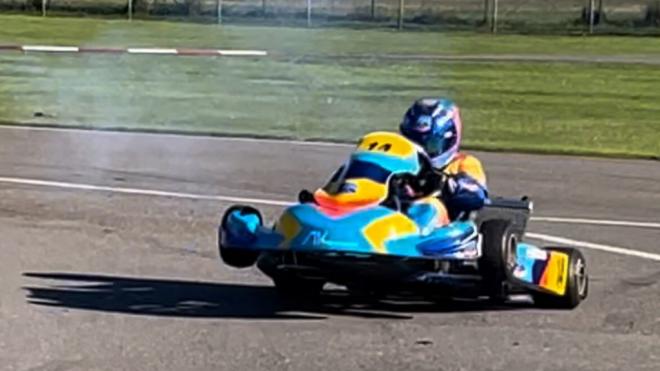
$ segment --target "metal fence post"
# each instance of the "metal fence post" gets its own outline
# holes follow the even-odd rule
[[[220,24],[222,23],[222,9],[223,1],[221,0],[217,0],[217,23]]]
[[[131,21],[133,17],[133,0],[128,0],[128,17],[129,21]]]
[[[404,9],[405,4],[404,0],[399,0],[399,8],[397,26],[400,31],[403,27]]]
[[[491,31],[493,34],[497,33],[498,19],[498,4],[499,0],[493,0],[492,4],[492,8],[491,23],[492,21],[491,27]]]
[[[42,16],[45,17],[47,13],[47,1],[49,0],[42,0],[41,4],[42,6]]]
[[[312,6],[312,0],[307,0],[307,27],[311,27],[312,21],[311,22]]]

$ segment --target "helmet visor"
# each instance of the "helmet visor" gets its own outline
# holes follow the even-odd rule
[[[434,127],[433,122],[434,118],[425,115],[412,122],[402,124],[402,130],[409,139],[422,146],[429,156],[434,157],[443,153],[451,149],[457,143],[457,135],[456,128],[451,119],[445,120],[440,127]]]

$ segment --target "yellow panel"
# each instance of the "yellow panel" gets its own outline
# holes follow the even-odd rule
[[[385,200],[387,196],[387,186],[365,178],[351,179],[345,182],[355,185],[355,192],[345,192],[333,194],[329,193],[322,189],[316,191],[315,196],[319,202],[325,206],[344,207],[356,207],[377,204]]]
[[[566,291],[568,276],[569,256],[563,253],[552,251],[550,254],[550,259],[542,278],[540,286],[559,295],[564,295]]]
[[[405,237],[407,235],[418,233],[418,229],[414,221],[400,213],[395,213],[372,222],[363,229],[363,235],[372,246],[376,252],[384,254],[387,253],[385,245],[386,242],[392,239]]]
[[[281,242],[280,246],[284,248],[288,248],[291,242],[300,232],[300,226],[298,222],[289,212],[285,212],[280,218],[276,226],[276,231],[284,236],[284,240]]]
[[[376,152],[398,157],[407,158],[413,155],[417,152],[415,144],[399,134],[391,132],[374,132],[364,136],[358,144],[357,151]]]

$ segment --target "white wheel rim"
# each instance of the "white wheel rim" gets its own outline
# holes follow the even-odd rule
[[[575,277],[577,281],[577,287],[579,297],[584,297],[586,292],[587,287],[586,268],[584,261],[580,258],[578,258],[575,264]]]

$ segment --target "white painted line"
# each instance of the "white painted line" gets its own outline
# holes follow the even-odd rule
[[[133,54],[170,55],[205,56],[221,55],[222,56],[267,56],[268,52],[264,50],[230,50],[216,49],[162,48],[153,47],[143,48],[114,48],[92,47],[64,46],[40,45],[0,45],[0,51],[7,50],[21,50],[25,52],[75,52],[96,53],[119,52]]]
[[[527,237],[553,243],[569,246],[579,247],[596,250],[612,253],[636,257],[660,262],[660,254],[657,254],[625,248],[587,242],[543,234],[535,233],[528,233],[525,233]]]
[[[532,221],[556,223],[583,224],[587,224],[611,226],[636,227],[647,228],[660,229],[660,223],[650,222],[625,221],[611,220],[586,219],[584,218],[572,218],[550,217],[532,217],[531,219]]]
[[[128,47],[127,52],[133,54],[170,54],[174,55],[178,53],[177,49],[155,48],[129,48]]]
[[[238,197],[208,195],[174,192],[132,188],[104,186],[64,182],[30,179],[6,177],[0,177],[0,183],[6,183],[66,189],[71,189],[89,191],[97,191],[124,194],[164,197],[199,200],[260,204],[275,206],[289,206],[291,202]]]
[[[218,50],[218,54],[225,56],[267,56],[268,53],[266,51],[256,50]]]
[[[78,52],[80,48],[69,46],[50,46],[30,45],[26,45],[21,47],[24,52],[32,51],[37,52]]]
[[[55,132],[72,132],[90,135],[128,135],[151,136],[165,137],[182,138],[193,140],[208,140],[227,141],[276,144],[287,145],[313,146],[334,147],[340,147],[347,148],[354,147],[354,144],[316,141],[310,141],[279,139],[253,138],[247,137],[189,135],[172,133],[149,133],[134,131],[89,130],[91,129],[68,128],[38,127],[34,126],[14,125],[0,125],[0,130],[17,130],[32,131]]]
[[[88,191],[97,191],[122,194],[188,199],[242,203],[267,205],[271,206],[290,206],[292,202],[276,200],[223,196],[195,194],[155,190],[105,186],[43,180],[8,177],[0,177],[0,183],[4,183],[79,190]],[[579,247],[641,258],[656,261],[660,261],[660,254],[656,254],[642,251],[581,241],[550,235],[535,233],[526,233],[526,237],[564,245]]]

